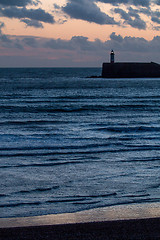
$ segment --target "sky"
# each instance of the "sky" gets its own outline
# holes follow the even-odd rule
[[[0,0],[0,67],[101,67],[103,62],[109,62],[109,55],[112,48],[115,53],[115,62],[155,62],[160,63],[160,0],[60,0]]]

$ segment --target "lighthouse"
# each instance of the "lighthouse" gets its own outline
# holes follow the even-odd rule
[[[110,63],[114,63],[114,55],[115,55],[113,50],[111,50],[110,57]]]

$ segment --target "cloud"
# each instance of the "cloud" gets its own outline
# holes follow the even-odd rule
[[[134,28],[141,29],[139,30],[143,29],[146,29],[147,26],[145,21],[142,20],[137,12],[132,9],[130,9],[128,13],[122,9],[118,8],[116,8],[115,7],[114,12],[119,14],[121,17],[121,18],[125,20],[123,23],[127,24],[133,27]]]
[[[22,19],[21,22],[24,22],[28,28],[29,27],[42,28],[43,28],[43,27],[42,23],[36,20],[24,19]]]
[[[151,18],[152,22],[159,24],[160,24],[160,12],[159,11],[155,11],[151,13]]]
[[[54,51],[59,51],[67,50],[71,52],[80,52],[83,54],[88,53],[86,54],[104,55],[106,50],[111,50],[112,48],[119,52],[131,52],[135,53],[135,52],[139,53],[141,52],[145,53],[156,51],[154,52],[160,51],[160,38],[159,36],[155,37],[150,41],[146,40],[145,38],[133,37],[129,36],[123,37],[119,34],[118,36],[114,31],[110,35],[110,39],[104,42],[103,42],[99,39],[95,39],[94,41],[90,41],[87,37],[81,36],[74,36],[70,39],[69,40],[57,39],[47,39],[43,38],[27,37],[21,39],[20,41],[22,45],[27,45],[36,48],[50,49]]]
[[[134,9],[131,7],[129,7],[129,11],[132,11],[133,13],[133,11],[137,13],[146,15],[147,16],[151,16],[152,10],[151,12],[151,8],[145,8],[139,7],[141,8]]]
[[[154,16],[154,17],[151,18],[153,22],[160,24],[160,18]]]
[[[36,5],[40,3],[40,1],[38,0],[0,0],[0,4],[6,6],[17,6],[21,7],[31,4],[32,5]]]
[[[104,56],[104,55],[107,49],[109,52],[112,48],[119,52],[123,53],[126,52],[141,54],[143,52],[144,54],[154,52],[159,55],[158,53],[160,50],[160,38],[159,36],[155,37],[150,41],[147,40],[143,38],[126,36],[127,37],[123,37],[120,35],[116,35],[116,33],[112,32],[110,36],[110,39],[104,42],[98,39],[93,40],[95,41],[90,41],[87,37],[81,36],[75,36],[73,37],[69,40],[55,39],[45,40],[44,48],[50,48],[54,50],[57,49],[73,51],[80,51],[84,53],[87,52],[89,55],[95,53],[93,54],[101,56],[100,55]],[[131,57],[132,59],[132,55],[128,55]],[[50,40],[50,44],[49,46],[49,42]],[[148,55],[151,56],[151,54]]]
[[[151,51],[152,46],[150,46],[150,41],[148,41],[143,38],[133,37],[127,36],[123,38],[121,35],[117,35],[113,32],[110,36],[110,40],[106,42],[106,45],[111,44],[114,49],[118,51],[124,52],[128,51],[126,52],[147,52]],[[131,58],[131,55],[130,56]]]
[[[7,44],[11,42],[11,41],[4,33],[3,35],[2,28],[6,25],[2,22],[0,22],[0,42],[2,43],[3,47],[6,42]]]
[[[61,7],[59,4],[54,3],[53,6],[54,12],[51,14],[40,8],[35,9],[27,8],[28,5],[38,5],[41,3],[40,0],[0,0],[0,4],[1,6],[0,11],[0,15],[5,17],[12,18],[16,18],[25,23],[27,28],[28,27],[43,28],[42,22],[54,24],[55,20],[53,15],[53,13],[58,16],[57,20],[57,24],[64,24],[67,20],[68,16],[73,19],[78,19],[92,23],[95,23],[101,25],[115,25],[124,27],[124,26],[128,25],[139,30],[143,29],[143,30],[152,25],[153,28],[159,30],[160,21],[160,17],[156,15],[156,12],[152,8],[153,5],[155,10],[160,4],[160,0],[66,0],[66,5]],[[103,12],[102,8],[99,7],[100,3],[109,4],[108,12]],[[116,19],[115,13],[119,15],[123,21],[119,22]],[[148,17],[148,21],[143,20],[144,15]],[[112,12],[110,9],[112,5]]]
[[[40,0],[0,0],[0,5],[2,5],[2,7],[0,7],[0,16],[6,17],[9,18],[16,18],[20,20],[20,22],[21,22],[25,23],[26,27],[43,28],[43,24],[40,22],[51,23],[51,24],[55,23],[54,17],[51,14],[40,8],[34,9],[30,8],[26,8],[27,5],[34,5],[36,6],[40,4],[41,3]]]
[[[68,40],[64,40],[60,38],[58,39],[50,39],[39,37],[18,37],[12,36],[9,38],[8,47],[16,47],[16,44],[23,47],[28,46],[32,48],[41,49],[49,49],[57,52],[60,51],[67,50],[73,53],[74,52],[88,53],[89,54],[102,55],[103,57],[105,51],[113,49],[119,52],[135,52],[139,53],[141,52],[145,53],[154,51],[158,54],[160,50],[160,36],[154,37],[152,41],[149,41],[143,38],[133,37],[129,36],[123,37],[119,34],[118,36],[114,31],[110,35],[110,39],[104,42],[99,39],[95,39],[94,41],[90,41],[87,37],[83,36],[74,36],[70,39]],[[3,28],[3,23],[1,23],[0,28]],[[3,35],[2,33],[1,31],[1,35]]]
[[[83,36],[75,36],[68,40],[58,39],[49,39],[37,37],[19,37],[11,36],[8,42],[0,37],[0,41],[1,53],[0,55],[1,57],[3,52],[5,56],[13,56],[8,58],[13,60],[11,64],[18,67],[22,65],[21,61],[23,55],[23,60],[24,66],[51,66],[53,67],[57,66],[61,67],[66,66],[100,66],[104,61],[109,62],[109,54],[112,48],[114,49],[116,57],[116,61],[142,61],[149,62],[151,61],[160,62],[160,58],[159,54],[160,48],[160,36],[156,36],[150,41],[143,38],[133,37],[129,36],[123,37],[119,34],[112,32],[108,41],[102,41],[99,39],[95,39],[94,41],[90,41],[87,37]],[[5,60],[6,67],[7,65],[7,57],[5,57],[6,61]],[[1,61],[1,66],[3,65],[3,61]],[[15,58],[17,62],[14,61]],[[2,26],[3,29],[3,23]]]
[[[38,41],[37,41],[35,37],[26,37],[22,39],[22,43],[24,43],[24,44],[33,48],[35,48],[39,47]]]
[[[1,33],[1,29],[6,25],[2,22],[0,22],[0,31]]]
[[[94,41],[89,41],[87,37],[81,36],[74,36],[69,40],[55,39],[51,39],[44,42],[43,47],[48,48],[50,48],[54,50],[66,50],[71,51],[80,52],[84,54],[87,52],[88,52],[91,54],[95,52],[96,51],[102,51],[102,53],[105,49],[105,47],[101,40],[97,39]]]
[[[25,7],[21,8],[13,7],[10,7],[6,8],[2,8],[0,11],[1,14],[5,17],[12,18],[25,19],[25,18],[48,23],[54,23],[55,21],[52,15],[48,13],[44,10],[40,8],[36,9],[28,9]]]
[[[118,42],[122,42],[123,40],[123,39],[121,35],[116,35],[115,32],[112,32],[111,36],[110,34],[110,39]]]
[[[160,0],[156,0],[156,4],[159,5],[160,5]]]
[[[43,47],[48,48],[55,49],[59,49],[57,50],[62,49],[73,50],[73,47],[69,41],[60,39],[48,39],[50,40],[46,40],[43,45]]]
[[[127,5],[125,4],[137,6],[149,7],[150,3],[150,0],[97,0],[97,1],[105,3],[108,3],[112,5],[118,5],[122,4]]]
[[[53,3],[54,9],[58,9],[58,10],[62,8],[57,4],[55,3],[54,5]]]
[[[69,0],[66,6],[62,7],[62,11],[70,16],[71,18],[84,20],[86,21],[95,23],[100,24],[118,24],[114,19],[103,12],[100,9],[94,2],[94,0]]]
[[[134,28],[141,30],[141,29],[145,30],[147,28],[148,24],[147,22],[142,19],[142,14],[148,16],[146,17],[150,17],[153,13],[150,6],[151,6],[151,4],[157,5],[155,4],[160,4],[160,0],[67,0],[67,2],[65,6],[61,7],[62,11],[69,16],[74,19],[79,19],[93,23],[99,24],[102,25],[108,24],[122,26],[128,25]],[[97,3],[103,3],[112,5],[112,10],[110,13],[113,15],[109,15],[102,11],[101,10],[97,5]],[[119,14],[120,16],[124,21],[120,23],[115,20],[115,13]],[[158,23],[158,19],[153,18],[153,22],[154,22]],[[59,9],[60,7],[56,3],[55,8],[55,9]],[[121,6],[117,7],[116,7],[114,7],[120,5],[124,5],[123,9]],[[130,7],[134,5],[134,8]]]
[[[94,42],[89,41],[87,37],[81,36],[74,36],[73,38],[72,36],[71,43],[74,47],[83,51],[94,51],[94,46],[96,46],[92,43]]]

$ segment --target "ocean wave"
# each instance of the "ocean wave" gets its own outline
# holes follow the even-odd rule
[[[154,189],[160,188],[160,183],[156,184],[151,184],[149,187],[149,188]]]
[[[3,197],[9,196],[6,194],[0,194],[0,198]]]
[[[160,198],[156,198],[152,197],[154,198],[145,198],[130,200],[129,203],[145,203],[158,202],[160,201]]]
[[[139,132],[137,133],[142,132],[159,132],[160,130],[160,128],[159,127],[147,126],[129,126],[123,127],[120,126],[116,127],[102,127],[91,129],[89,130],[96,131],[102,131],[102,132],[104,131],[120,133],[130,133],[135,132],[135,133]]]
[[[58,199],[60,200],[56,199],[58,200],[55,199],[46,201],[46,203],[63,203],[72,202],[70,203],[80,201],[84,201],[87,199],[85,198],[79,198],[75,199],[77,198],[74,199],[70,198],[72,199]]]
[[[66,155],[66,157],[70,155],[70,156],[75,155],[81,155],[85,154],[87,155],[107,153],[111,153],[128,152],[134,152],[132,151],[139,152],[143,152],[153,150],[151,151],[155,150],[159,151],[160,149],[160,145],[140,145],[142,144],[136,145],[132,145],[132,144],[127,146],[119,144],[119,148],[117,143],[117,149],[114,145],[105,149],[97,146],[97,148],[91,148],[89,149],[85,148],[83,149],[73,148],[69,150],[66,148],[53,151],[45,152],[33,152],[27,151],[29,152],[11,153],[1,153],[0,156],[2,158],[13,158],[18,157],[16,158],[25,157],[35,157],[42,156],[40,157],[49,156],[54,156],[52,157],[58,156],[62,156]],[[31,166],[29,167],[44,166],[48,167],[47,166],[67,164],[78,164],[85,163],[82,161],[78,161],[74,160],[76,161],[67,161],[49,163],[35,164],[29,164],[9,165],[8,167],[26,167]],[[7,166],[1,164],[0,168],[7,168]],[[154,159],[153,157],[153,160],[147,160],[150,161],[159,161],[159,159]],[[142,159],[137,159],[137,161],[139,161]],[[144,159],[144,161],[148,161],[146,160]]]
[[[77,160],[73,161],[60,161],[56,162],[44,163],[26,164],[22,164],[12,165],[2,165],[0,168],[0,169],[3,168],[1,169],[6,168],[19,168],[34,167],[49,167],[61,165],[77,164],[89,163],[92,162],[92,163],[94,162],[98,162],[95,160],[86,160],[82,161]]]
[[[98,204],[97,207],[102,207],[118,205],[131,204],[136,203],[155,202],[159,202],[160,200],[160,198],[156,197],[151,198],[150,196],[146,194],[147,195],[129,195],[123,196],[118,199],[114,199],[113,203],[110,202],[110,200],[105,202],[105,199],[99,199],[95,200],[93,199],[89,196],[81,197],[83,196],[78,197],[74,197],[70,196],[69,198],[57,198],[45,201],[37,201],[29,202],[31,201],[25,202],[13,202],[2,204],[0,204],[0,208],[11,208],[29,206],[27,207],[31,206],[33,209],[35,205],[36,206],[52,204],[61,204],[69,203],[75,205],[87,205],[87,209],[92,207],[91,206],[91,205],[96,204]],[[123,198],[127,198],[127,200],[123,200]]]
[[[19,126],[23,125],[25,126],[27,125],[35,127],[35,125],[42,125],[42,126],[46,125],[50,124],[48,125],[53,125],[68,124],[68,122],[67,121],[57,120],[38,120],[34,119],[36,120],[21,120],[9,121],[11,120],[7,121],[0,121],[0,125],[3,126],[7,126],[14,125]],[[69,122],[73,124],[74,122],[75,121],[71,121]]]
[[[100,198],[104,197],[115,196],[116,194],[114,193],[112,194],[106,194],[94,195],[94,197],[92,195],[76,196],[72,196],[64,197],[66,196],[59,198],[57,197],[53,199],[45,201],[41,202],[43,201],[26,202],[16,202],[10,203],[0,204],[0,208],[7,207],[21,207],[27,205],[34,206],[43,204],[62,203],[78,203],[82,202],[86,204],[89,203],[87,204],[91,203],[92,204],[94,200],[91,199],[93,198]],[[99,202],[101,201],[97,201],[95,202]]]
[[[150,157],[146,157],[144,156],[140,158],[135,157],[137,158],[133,158],[126,160],[128,159],[124,160],[120,160],[122,161],[129,162],[159,162],[160,160],[160,156],[154,157],[155,156]],[[153,149],[154,150],[151,146],[151,149],[147,149],[149,150]]]
[[[15,207],[19,207],[27,205],[39,205],[43,203],[39,201],[34,201],[36,202],[27,202],[13,203],[0,204],[0,208],[9,207],[7,208]]]
[[[117,151],[121,150],[124,151],[131,151],[136,149],[137,150],[143,150],[148,149],[148,150],[152,149],[156,150],[160,149],[160,145],[155,143],[156,144],[153,144],[149,142],[148,144],[138,143],[123,142],[122,143],[123,138],[121,139],[120,137],[119,141],[115,142],[97,143],[93,143],[81,145],[68,145],[68,144],[60,146],[61,145],[53,146],[32,146],[24,147],[26,146],[18,147],[0,147],[0,151],[1,151],[0,155],[1,157],[24,156],[44,155],[61,154],[66,154],[73,153],[73,151],[76,153],[89,153],[102,151],[106,151],[106,152],[114,150]],[[54,160],[58,159],[55,156]],[[109,138],[109,140],[114,140],[111,138]],[[155,158],[154,155],[153,158]]]
[[[145,193],[147,194],[128,194],[121,196],[125,198],[127,197],[128,198],[138,198],[141,197],[139,198],[144,197],[148,197],[151,195],[149,194]]]
[[[92,195],[87,195],[87,197],[95,198],[104,197],[115,196],[118,194],[115,192],[111,193],[102,194]]]
[[[17,194],[25,194],[37,192],[38,193],[39,192],[43,192],[50,191],[56,189],[60,188],[59,187],[57,184],[56,186],[41,188],[37,188],[29,190],[22,190],[14,193]]]
[[[63,113],[68,112],[72,113],[73,112],[87,112],[85,111],[91,112],[89,111],[96,112],[106,112],[111,111],[122,112],[127,111],[131,112],[134,110],[137,112],[142,111],[140,112],[148,111],[152,112],[153,110],[155,111],[159,110],[159,105],[151,104],[126,104],[128,105],[120,104],[114,104],[116,105],[110,104],[99,104],[95,105],[91,104],[87,105],[82,105],[78,103],[76,106],[76,104],[65,106],[58,106],[54,105],[54,107],[48,106],[18,106],[14,105],[2,106],[1,105],[0,112],[10,112],[21,113],[19,112],[28,113],[36,113],[34,112],[41,113],[58,113],[62,112]]]
[[[90,200],[88,201],[82,201],[84,202],[79,201],[72,203],[75,205],[88,205],[97,204],[101,202],[102,201],[96,201]]]
[[[76,150],[77,149],[87,149],[99,147],[104,147],[112,145],[107,143],[103,143],[101,144],[94,144],[78,145],[66,145],[62,146],[64,145],[59,146],[61,145],[53,146],[31,146],[25,147],[27,146],[17,147],[7,147],[9,148],[0,147],[0,151],[8,152],[9,151],[13,151],[17,152],[18,151],[35,151],[44,150],[48,151],[53,150],[59,150],[72,149]],[[13,154],[15,153],[13,152]],[[116,143],[115,144],[116,146]]]

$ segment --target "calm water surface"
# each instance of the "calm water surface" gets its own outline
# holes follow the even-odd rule
[[[114,79],[86,78],[88,76],[101,74],[101,68],[86,68],[70,69],[54,68],[42,69],[0,69],[0,217],[13,217],[38,215],[56,213],[73,212],[88,209],[113,205],[133,203],[160,202],[160,79]]]

